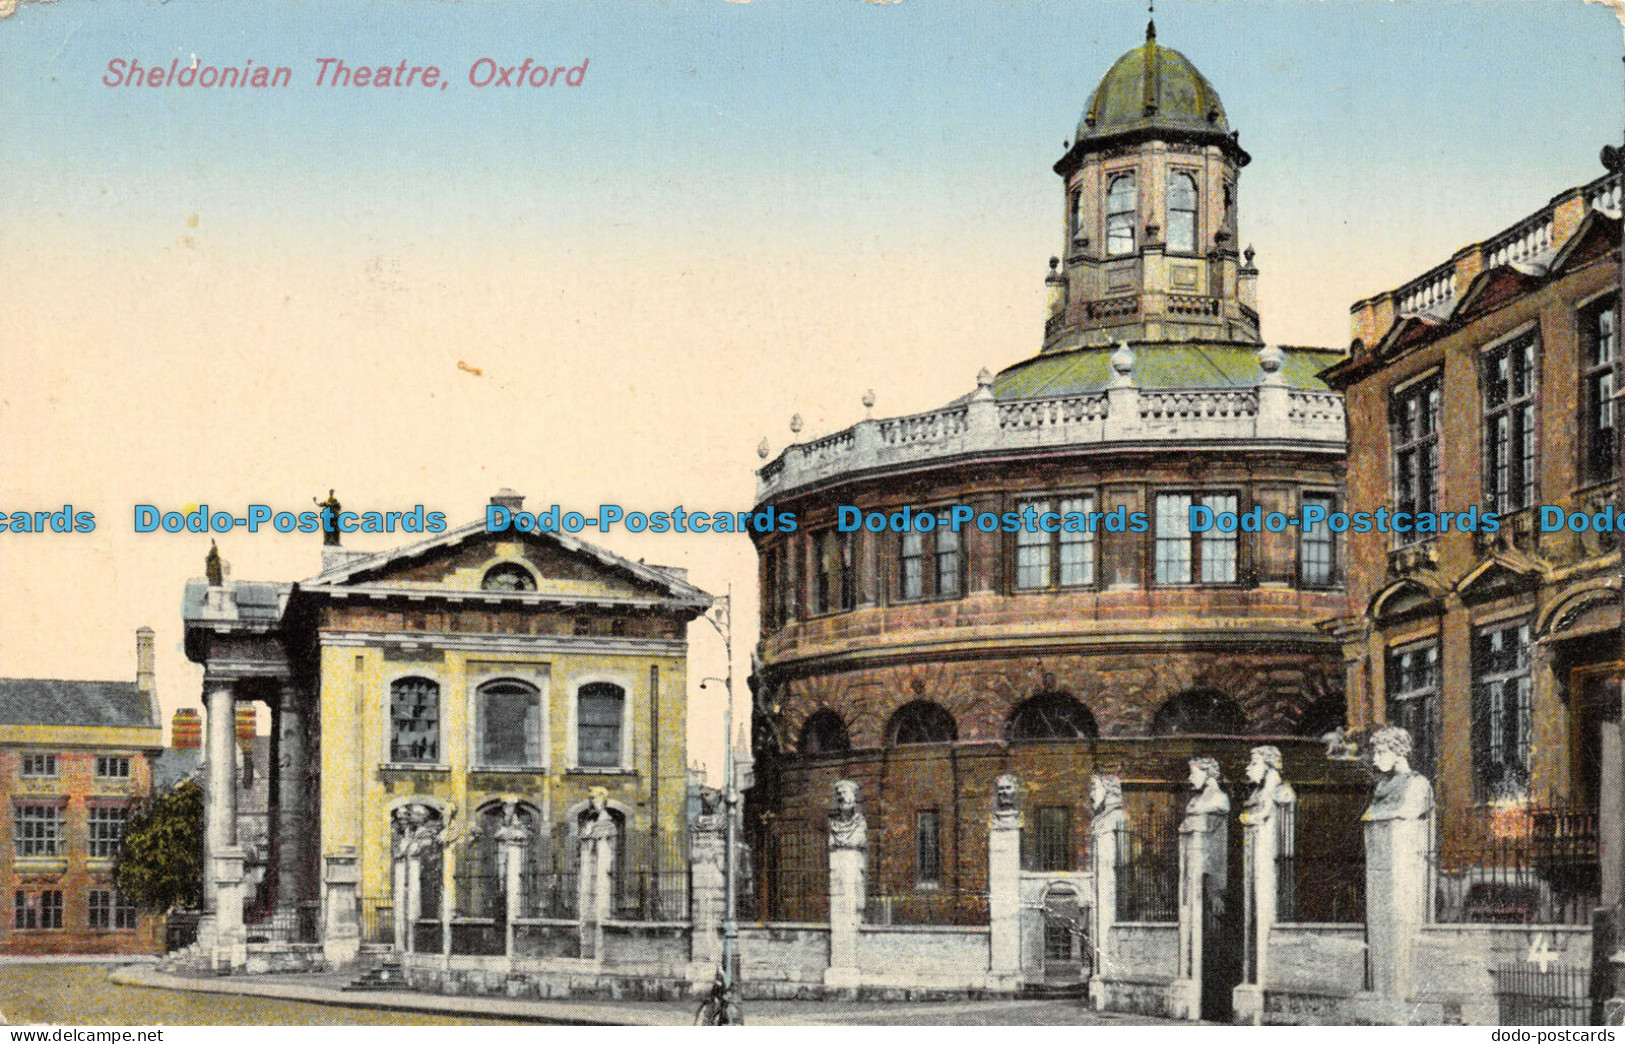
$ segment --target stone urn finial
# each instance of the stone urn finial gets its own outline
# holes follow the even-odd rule
[[[1127,341],[1120,341],[1117,348],[1110,357],[1110,364],[1115,373],[1121,378],[1127,378],[1132,375],[1135,363],[1135,355]]]
[[[790,431],[794,434],[799,434],[805,425],[800,414],[796,413],[791,418],[789,424]]]
[[[766,460],[770,452],[770,445],[768,439],[764,436],[759,443],[756,449],[759,459]]]
[[[976,377],[976,383],[979,388],[988,388],[992,386],[994,382],[993,374],[984,366],[979,371]]]
[[[862,397],[861,401],[866,411],[872,410],[876,402],[876,395],[873,389],[868,389]]]
[[[1260,367],[1267,380],[1275,384],[1281,380],[1280,371],[1284,361],[1284,354],[1281,348],[1275,345],[1266,345],[1257,352],[1257,356]]]

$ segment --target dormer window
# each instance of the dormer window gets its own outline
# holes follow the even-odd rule
[[[482,590],[506,592],[534,592],[537,587],[534,575],[524,567],[510,562],[495,566],[487,571],[482,580],[481,586]]]
[[[1185,173],[1174,173],[1170,179],[1168,191],[1167,242],[1170,251],[1182,253],[1195,253],[1197,249],[1197,213],[1198,195],[1194,177]]]
[[[1133,174],[1124,174],[1112,178],[1108,185],[1106,232],[1108,256],[1118,256],[1134,253],[1138,204],[1136,179]]]

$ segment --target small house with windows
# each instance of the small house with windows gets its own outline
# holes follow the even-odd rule
[[[6,906],[0,917],[0,955],[151,953],[158,949],[162,918],[140,908],[114,886],[113,870],[130,813],[152,796],[152,767],[163,746],[155,688],[153,631],[142,627],[137,633],[137,668],[135,681],[102,681],[0,678],[0,816],[0,884]]]
[[[226,770],[208,774],[206,902],[214,915],[240,898],[230,859],[239,849],[226,779],[235,760],[209,756],[217,744],[226,751],[238,702],[266,701],[273,717],[267,903],[249,907],[245,937],[315,942],[334,914],[318,908],[333,864],[341,865],[360,941],[424,950],[500,948],[505,918],[568,911],[583,825],[603,819],[614,826],[617,885],[631,891],[639,876],[683,873],[686,784],[686,628],[711,602],[677,570],[633,562],[564,534],[486,531],[483,519],[415,544],[375,554],[325,546],[323,571],[299,583],[234,582],[221,575],[188,583],[185,601],[188,656],[205,667],[206,762]],[[492,502],[518,509],[523,498],[504,490]],[[515,879],[525,891],[518,904],[508,900]],[[510,877],[513,850],[523,867]]]

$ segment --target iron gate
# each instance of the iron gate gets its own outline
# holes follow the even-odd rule
[[[1511,1026],[1583,1026],[1592,1024],[1591,972],[1589,968],[1559,967],[1543,971],[1531,964],[1511,964],[1492,970],[1499,1010],[1499,1024]]]

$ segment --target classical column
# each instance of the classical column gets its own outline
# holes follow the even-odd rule
[[[205,909],[212,914],[218,910],[217,895],[218,880],[214,870],[214,855],[236,844],[237,753],[235,735],[235,693],[229,682],[206,680],[204,696],[207,722],[205,789]]]
[[[830,961],[824,977],[827,986],[851,989],[860,985],[858,938],[865,898],[867,854],[866,821],[859,805],[859,787],[854,781],[842,780],[835,784],[835,806],[829,818]]]
[[[1244,832],[1244,953],[1243,982],[1233,990],[1233,1006],[1237,1021],[1262,1025],[1267,982],[1270,932],[1278,916],[1279,887],[1276,862],[1284,847],[1295,845],[1295,792],[1280,778],[1281,754],[1275,746],[1253,747],[1247,773],[1254,787],[1240,816]]]
[[[1093,949],[1090,988],[1090,997],[1096,1011],[1105,1010],[1107,1002],[1105,972],[1110,958],[1110,934],[1117,917],[1117,868],[1126,827],[1126,815],[1123,809],[1121,780],[1115,775],[1094,775],[1090,782],[1092,813],[1090,828],[1091,838],[1091,865],[1095,891],[1091,932]]]
[[[1188,802],[1186,815],[1180,826],[1179,857],[1179,974],[1172,987],[1171,1006],[1174,1017],[1196,1021],[1201,1019],[1205,920],[1209,904],[1223,902],[1226,889],[1229,799],[1222,789],[1219,766],[1213,757],[1197,757],[1190,760],[1190,782],[1195,794]]]
[[[989,976],[1015,986],[1021,971],[1020,940],[1021,934],[1020,860],[1023,819],[1018,803],[1019,779],[1007,773],[996,780],[988,836],[989,942]]]
[[[1428,919],[1429,854],[1433,843],[1434,794],[1429,780],[1410,769],[1411,739],[1406,729],[1387,726],[1374,734],[1371,740],[1373,765],[1381,775],[1365,815],[1367,934],[1372,989],[1384,1005],[1399,1014],[1410,999],[1411,959],[1415,936]]]
[[[308,821],[309,813],[306,804],[307,751],[305,744],[304,714],[298,689],[290,682],[282,686],[274,724],[278,741],[272,783],[276,791],[278,807],[277,821],[274,825],[278,907],[293,911],[313,894],[307,883],[308,870],[303,860],[304,842],[307,832],[316,827]]]

